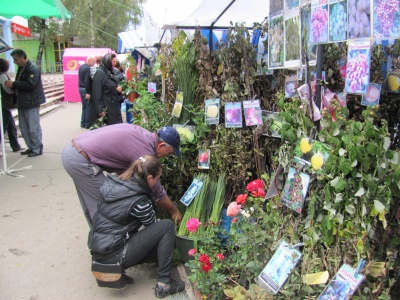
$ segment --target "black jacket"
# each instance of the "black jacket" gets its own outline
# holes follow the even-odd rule
[[[18,80],[13,82],[12,88],[17,90],[18,108],[29,108],[38,107],[42,104],[46,102],[41,77],[41,71],[37,65],[28,60],[23,68],[19,67],[16,76]]]
[[[135,204],[146,199],[150,199],[151,195],[151,190],[146,181],[140,178],[134,176],[130,180],[124,181],[113,175],[109,174],[100,189],[102,198],[97,211],[93,219],[93,226],[89,236],[88,245],[94,259],[105,259],[113,256],[121,252],[127,239],[139,230],[141,226],[141,222],[129,213]]]
[[[93,79],[92,88],[92,97],[95,105],[95,109],[97,113],[101,112],[105,109],[107,109],[107,119],[109,125],[115,124],[122,123],[121,109],[119,95],[116,89],[118,85],[117,80],[111,72],[102,64],[96,72]]]
[[[79,88],[85,88],[86,92],[86,94],[90,94],[91,93],[92,79],[90,75],[90,67],[89,65],[85,63],[86,64],[81,65],[78,71],[78,82]]]

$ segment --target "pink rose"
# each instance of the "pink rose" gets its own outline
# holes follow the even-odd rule
[[[236,202],[239,204],[244,205],[246,203],[248,196],[247,194],[240,194],[242,195],[238,195],[236,199]]]
[[[186,226],[187,230],[190,232],[195,232],[198,228],[200,226],[201,222],[199,222],[199,220],[195,218],[191,218],[187,221]]]
[[[264,188],[264,184],[262,180],[258,179],[255,180],[251,182],[247,185],[247,189],[250,193],[251,192],[260,188],[262,189]]]
[[[228,207],[227,210],[227,216],[234,217],[238,214],[241,208],[241,204],[240,206],[237,202],[231,202]]]
[[[224,260],[224,255],[222,254],[217,254],[217,259],[221,261]]]
[[[188,251],[188,255],[190,256],[194,256],[196,253],[196,249],[191,249]]]

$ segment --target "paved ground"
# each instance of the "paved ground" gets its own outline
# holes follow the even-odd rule
[[[38,157],[30,158],[11,151],[8,142],[6,145],[7,171],[14,170],[26,167],[31,167],[12,174],[24,176],[20,179],[9,175],[0,175],[0,237],[0,299],[37,300],[52,299],[155,299],[154,292],[156,270],[154,265],[142,265],[129,269],[127,273],[135,278],[135,284],[122,290],[111,290],[98,287],[90,270],[91,257],[86,245],[88,232],[88,226],[82,212],[72,181],[63,168],[61,160],[61,153],[65,145],[75,136],[85,131],[79,127],[81,103],[64,103],[61,107],[43,116],[41,122],[43,133],[44,154]],[[186,281],[186,275],[183,266],[173,269],[174,277],[180,276]],[[188,299],[194,297],[188,283],[185,297],[181,299]],[[0,168],[3,172],[5,168],[1,160]],[[20,143],[25,146],[21,138]]]

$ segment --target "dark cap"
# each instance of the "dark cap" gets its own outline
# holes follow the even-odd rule
[[[173,147],[175,155],[180,158],[181,157],[181,153],[179,148],[180,144],[180,138],[179,134],[175,128],[168,126],[159,129],[158,134],[161,139],[169,145]]]

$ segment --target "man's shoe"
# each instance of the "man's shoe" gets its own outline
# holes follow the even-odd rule
[[[22,150],[26,150],[24,149],[26,148],[20,147],[17,149],[13,150],[13,152],[17,152]]]
[[[32,153],[33,150],[30,148],[28,148],[28,149],[20,153],[22,155],[29,155],[27,154]]]
[[[30,152],[28,155],[28,157],[35,157],[43,154],[41,153],[43,152],[38,153],[34,152]]]
[[[185,283],[181,280],[171,280],[170,284],[166,284],[162,286],[158,284],[156,285],[155,290],[155,294],[156,298],[164,298],[168,296],[182,291],[185,287]]]

